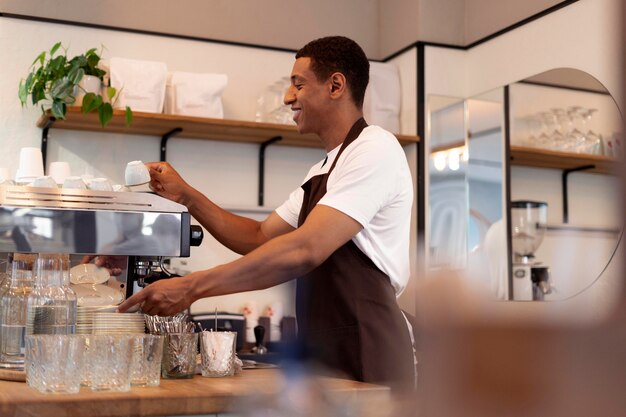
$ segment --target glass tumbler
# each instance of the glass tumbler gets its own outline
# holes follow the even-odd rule
[[[26,340],[26,360],[27,384],[43,393],[76,393],[80,391],[81,370],[84,363],[83,348],[85,339],[75,335],[27,335]]]
[[[131,375],[131,386],[148,387],[159,386],[160,380],[162,356],[163,356],[163,345],[164,337],[157,335],[137,335],[133,336],[134,343],[130,373]]]
[[[235,367],[236,332],[210,331],[205,331],[201,333],[201,372],[203,377],[222,377],[235,375]]]
[[[133,340],[132,336],[126,335],[114,335],[100,334],[91,336],[88,359],[92,367],[91,382],[91,389],[94,391],[130,391],[130,368],[132,356]]]
[[[162,378],[185,379],[193,378],[196,367],[196,358],[198,350],[198,333],[165,333],[162,364]]]

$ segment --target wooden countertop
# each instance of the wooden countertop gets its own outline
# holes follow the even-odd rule
[[[18,382],[0,381],[0,416],[5,417],[37,416],[58,417],[167,416],[229,412],[236,412],[249,407],[261,398],[267,400],[284,389],[286,380],[281,371],[277,369],[256,369],[244,371],[234,377],[218,378],[207,378],[196,375],[193,379],[183,380],[162,379],[160,387],[148,388],[133,388],[128,392],[94,392],[87,388],[82,388],[78,394],[42,394],[23,383]],[[361,410],[380,410],[390,400],[390,393],[387,387],[327,377],[310,377],[305,380],[320,386],[329,398],[339,404]]]

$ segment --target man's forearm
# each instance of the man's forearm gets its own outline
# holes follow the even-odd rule
[[[307,273],[323,260],[317,258],[311,248],[302,244],[291,233],[273,239],[247,255],[232,262],[204,271],[192,274],[194,281],[192,285],[194,293],[194,299],[264,289],[280,284]]]
[[[290,233],[287,233],[270,240],[245,256],[227,264],[193,274],[193,281],[190,285],[194,300],[200,298],[268,288],[306,274],[322,263],[338,248],[347,242],[362,228],[360,224],[337,210],[319,205],[312,212],[303,226]]]
[[[233,214],[223,209],[216,205],[200,192],[194,189],[189,195],[184,203],[188,208],[191,215],[216,239],[222,244],[238,254],[245,254],[256,248],[267,241],[267,237],[263,234],[260,226],[260,222],[244,217]]]

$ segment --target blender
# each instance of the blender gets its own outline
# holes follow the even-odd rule
[[[549,268],[536,260],[534,254],[543,241],[544,236],[547,225],[547,203],[534,201],[511,201],[511,233],[513,256],[512,272],[513,300],[543,300],[546,294],[551,293],[551,287],[549,281]]]

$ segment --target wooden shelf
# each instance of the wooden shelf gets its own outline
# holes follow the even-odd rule
[[[133,121],[130,127],[125,126],[124,111],[116,110],[113,118],[106,128],[102,128],[95,113],[83,114],[78,107],[69,107],[65,120],[58,120],[54,122],[53,128],[73,130],[94,131],[105,133],[119,133],[158,136],[162,136],[177,128],[183,129],[177,136],[186,138],[225,141],[253,143],[262,143],[278,135],[283,139],[275,144],[279,145],[318,148],[323,147],[318,137],[312,134],[299,134],[294,126],[267,123],[194,117],[140,112],[133,112]],[[396,135],[402,146],[419,142],[418,136]],[[44,128],[52,116],[48,114],[43,114],[37,122],[37,126]]]
[[[604,174],[617,175],[620,162],[614,159],[603,156],[582,154],[576,154],[553,151],[534,148],[511,146],[510,153],[511,165],[558,169],[566,170],[594,164],[595,168],[583,171]]]

